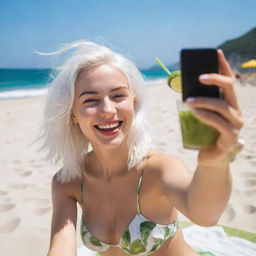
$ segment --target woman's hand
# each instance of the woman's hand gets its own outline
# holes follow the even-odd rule
[[[220,74],[204,74],[199,77],[201,83],[205,85],[215,85],[221,88],[223,93],[223,99],[202,97],[198,97],[190,99],[186,102],[189,107],[194,109],[195,115],[203,121],[216,129],[220,134],[215,145],[208,149],[200,150],[198,158],[198,165],[212,168],[219,166],[227,165],[229,161],[229,153],[237,142],[238,140],[239,132],[243,125],[243,121],[237,100],[233,85],[234,81],[234,76],[230,66],[225,57],[222,50],[218,50],[218,57],[220,72]]]

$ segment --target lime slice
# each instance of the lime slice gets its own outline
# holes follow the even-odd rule
[[[168,83],[169,87],[173,89],[174,91],[178,92],[182,92],[181,77],[180,71],[176,71],[174,72],[170,75],[168,79]]]
[[[174,91],[178,92],[182,92],[181,77],[181,73],[180,71],[170,72],[166,66],[164,65],[160,59],[156,57],[155,59],[158,63],[168,75],[168,82],[167,82],[169,87],[173,89]]]

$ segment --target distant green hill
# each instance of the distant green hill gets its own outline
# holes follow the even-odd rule
[[[251,30],[245,34],[239,37],[232,40],[229,40],[217,47],[220,48],[224,51],[225,55],[226,56],[233,67],[239,68],[240,64],[245,61],[255,58],[256,58],[256,27]]]

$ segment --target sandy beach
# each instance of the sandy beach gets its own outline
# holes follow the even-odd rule
[[[50,232],[51,210],[51,201],[50,184],[52,175],[57,171],[58,167],[52,166],[43,159],[43,154],[38,152],[39,143],[32,144],[38,134],[38,127],[42,117],[45,96],[36,98],[0,100],[0,111],[1,117],[0,124],[0,167],[0,255],[15,256],[46,255],[48,248]],[[240,134],[246,141],[245,149],[237,156],[236,161],[231,164],[233,179],[233,188],[232,195],[219,223],[256,233],[256,111],[256,86],[235,84],[239,102],[245,121],[245,125]],[[179,123],[177,113],[177,101],[181,96],[168,88],[163,80],[149,84],[148,96],[150,109],[149,118],[151,123],[155,149],[161,152],[181,157],[193,173],[196,166],[197,151],[186,150],[182,147]],[[81,244],[78,231],[78,245]],[[186,219],[182,215],[180,219]]]

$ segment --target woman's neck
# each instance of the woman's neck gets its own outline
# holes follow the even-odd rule
[[[106,181],[111,181],[112,178],[123,176],[128,173],[128,165],[129,151],[127,146],[126,145],[121,148],[119,147],[115,149],[109,150],[104,150],[104,148],[103,147],[99,148],[94,148],[92,154],[92,162],[96,168],[94,169],[100,177]]]

